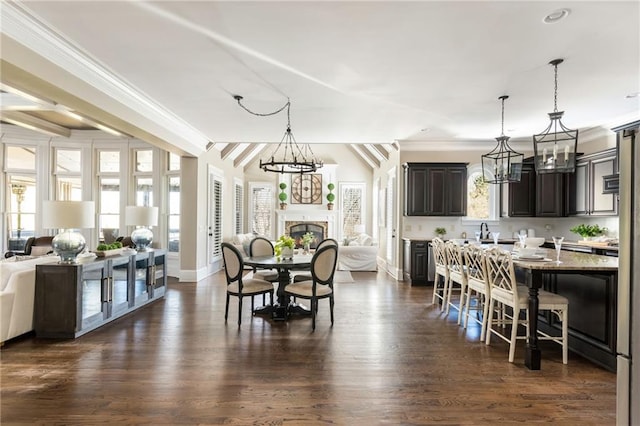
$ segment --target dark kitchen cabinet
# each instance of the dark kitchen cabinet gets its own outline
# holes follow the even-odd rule
[[[430,258],[429,241],[425,240],[417,240],[403,239],[403,274],[404,280],[410,282],[412,286],[417,285],[427,285],[434,278],[429,279],[429,268],[430,262],[434,262]]]
[[[404,163],[404,183],[405,187],[404,212],[405,216],[466,216],[467,178],[467,163]]]
[[[570,214],[570,208],[575,192],[575,180],[572,174],[563,173],[547,174],[536,174],[533,163],[523,163],[521,182],[509,183],[507,186],[508,202],[508,217],[564,217]]]

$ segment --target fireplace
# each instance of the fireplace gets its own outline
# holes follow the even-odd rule
[[[276,210],[277,220],[276,227],[277,231],[276,238],[281,235],[286,234],[293,236],[290,229],[293,225],[305,224],[318,225],[322,227],[322,233],[317,229],[311,230],[304,228],[300,231],[300,238],[306,232],[313,232],[316,236],[313,247],[323,239],[329,238],[340,239],[340,231],[337,226],[339,213],[336,209],[331,211],[324,209],[288,209],[286,210]]]
[[[294,239],[296,244],[295,248],[302,248],[303,244],[302,239],[303,235],[309,232],[313,234],[314,238],[310,245],[310,248],[316,248],[317,244],[326,238],[328,222],[310,222],[288,221],[285,224],[286,233]]]

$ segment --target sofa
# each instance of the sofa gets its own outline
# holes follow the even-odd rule
[[[347,239],[339,246],[338,255],[338,260],[337,269],[351,271],[377,271],[377,264],[378,244],[368,235],[363,233],[352,239]]]
[[[35,266],[39,264],[54,263],[60,260],[59,256],[48,255],[39,257],[25,256],[16,256],[0,261],[0,343],[33,330],[34,301],[35,293]]]

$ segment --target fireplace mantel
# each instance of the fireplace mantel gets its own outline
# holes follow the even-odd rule
[[[336,239],[340,236],[338,235],[339,211],[333,210],[291,209],[284,210],[276,210],[277,222],[277,236],[282,235],[285,231],[285,223],[288,221],[299,221],[303,222],[307,221],[312,222],[322,222],[326,221],[328,225],[327,234],[327,238],[332,238]]]

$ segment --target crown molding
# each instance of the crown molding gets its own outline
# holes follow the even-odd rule
[[[3,1],[0,10],[2,22],[2,32],[17,41],[22,45],[86,83],[136,112],[171,134],[175,134],[181,145],[186,142],[192,144],[192,149],[184,149],[193,153],[195,147],[198,152],[205,152],[209,139],[204,135],[106,67],[87,53],[67,40],[50,28],[23,4],[16,1]],[[96,105],[98,107],[108,111],[104,106]],[[144,129],[152,134],[153,130]],[[121,117],[125,122],[127,117]]]

